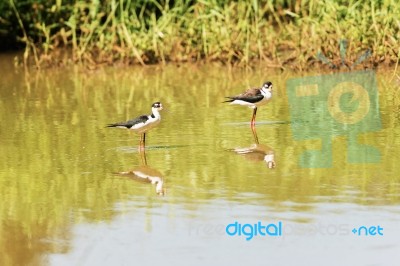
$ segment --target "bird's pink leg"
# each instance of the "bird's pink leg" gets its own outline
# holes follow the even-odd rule
[[[251,128],[254,128],[255,126],[255,120],[257,111],[257,107],[256,106],[253,110],[253,115],[251,121]]]

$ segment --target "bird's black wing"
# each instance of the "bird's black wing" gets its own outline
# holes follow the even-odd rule
[[[148,116],[144,115],[140,116],[131,120],[124,122],[114,123],[112,124],[108,124],[107,127],[123,127],[130,128],[135,125],[140,123],[144,123],[149,119]]]
[[[261,94],[257,94],[259,95],[242,95],[227,97],[225,97],[231,99],[226,101],[227,102],[233,102],[235,100],[240,100],[251,103],[256,103],[262,100],[264,96]]]
[[[238,95],[235,96],[225,97],[231,99],[224,102],[232,102],[235,100],[240,100],[251,103],[255,103],[260,101],[263,99],[263,95],[261,94],[260,90],[256,88],[251,88],[253,89],[249,89],[242,93]]]

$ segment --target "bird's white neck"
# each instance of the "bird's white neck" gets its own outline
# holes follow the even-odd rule
[[[262,95],[267,99],[273,98],[272,97],[272,91],[270,90],[264,89],[262,89],[260,90]]]
[[[156,118],[160,118],[161,117],[159,112],[157,108],[152,108],[152,115]]]

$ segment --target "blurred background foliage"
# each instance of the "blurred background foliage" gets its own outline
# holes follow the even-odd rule
[[[205,0],[178,0],[174,1],[164,0],[105,0],[78,1],[66,0],[29,0],[23,1],[7,0],[0,2],[0,50],[26,49],[22,60],[26,63],[34,63],[39,66],[82,62],[90,65],[123,63],[128,64],[141,64],[174,62],[215,61],[238,65],[245,65],[261,61],[272,67],[282,68],[288,66],[299,69],[315,64],[316,60],[315,56],[320,50],[331,60],[339,57],[338,40],[348,39],[347,56],[348,63],[353,62],[369,47],[373,52],[369,64],[385,63],[390,65],[398,63],[399,53],[400,5],[394,0],[357,1],[325,0],[275,0],[253,1]]]

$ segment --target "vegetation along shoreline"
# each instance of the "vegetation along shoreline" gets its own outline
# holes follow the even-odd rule
[[[351,1],[315,0],[302,1],[278,0],[274,1],[182,0],[170,1],[166,0],[150,1],[111,0],[105,1],[56,1],[34,0],[22,1],[11,0],[0,3],[0,24],[1,52],[19,49],[24,51],[18,62],[24,66],[51,67],[72,64],[81,64],[91,67],[102,65],[158,64],[192,62],[216,62],[236,66],[250,66],[260,63],[271,68],[303,70],[315,68],[325,64],[350,66],[360,61],[360,67],[371,68],[378,66],[398,67],[400,55],[400,18],[400,5],[394,0]]]

